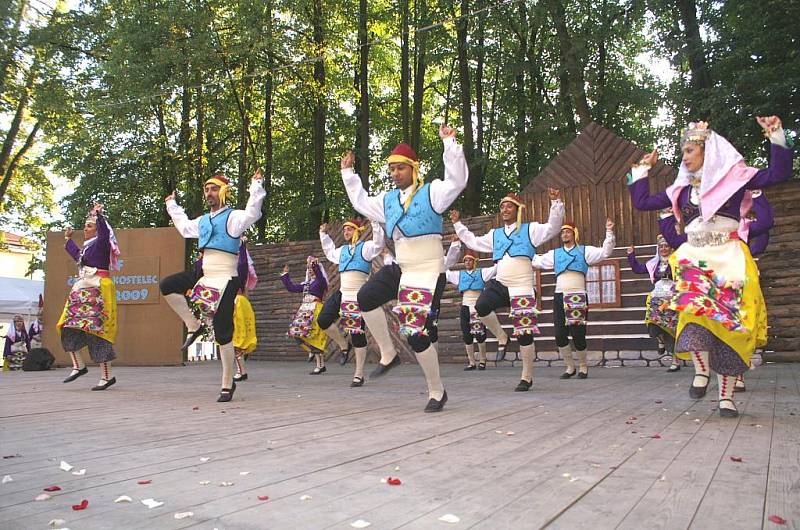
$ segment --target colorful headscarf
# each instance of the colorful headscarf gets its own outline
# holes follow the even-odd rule
[[[501,205],[505,202],[509,202],[515,204],[518,209],[517,215],[516,226],[515,231],[519,231],[522,223],[523,211],[526,207],[524,203],[521,198],[516,193],[510,192],[498,203]]]
[[[575,223],[571,221],[565,221],[562,225],[561,230],[568,229],[572,230],[573,232],[576,245],[579,239],[579,231]]]
[[[362,233],[366,230],[366,226],[363,225],[357,218],[352,218],[343,223],[343,228],[349,226],[353,228],[354,232],[349,243],[354,246],[358,241]]]
[[[217,185],[220,189],[219,194],[220,206],[225,206],[228,193],[230,187],[230,183],[229,179],[220,174],[221,175],[215,175],[205,181],[204,185],[211,184]]]
[[[422,181],[419,175],[419,159],[412,147],[404,143],[399,143],[392,151],[387,160],[387,164],[398,163],[403,163],[412,167],[413,172],[412,189],[403,205],[406,212],[415,194],[422,185]]]

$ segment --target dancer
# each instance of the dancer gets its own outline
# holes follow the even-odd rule
[[[327,274],[314,256],[307,256],[305,279],[301,284],[294,283],[289,276],[289,265],[285,265],[281,277],[284,287],[290,292],[303,294],[303,298],[300,306],[294,317],[287,334],[296,340],[302,349],[314,357],[316,364],[310,375],[317,375],[325,373],[327,369],[325,365],[324,355],[327,344],[327,337],[325,333],[320,327],[318,319],[323,306],[322,301],[328,286]]]
[[[525,206],[518,194],[510,193],[500,201],[500,215],[504,225],[490,230],[484,236],[476,237],[460,220],[460,215],[456,210],[450,214],[457,236],[469,248],[476,251],[492,253],[492,258],[497,265],[497,277],[487,282],[475,305],[477,316],[498,339],[497,361],[504,359],[508,338],[495,313],[498,308],[510,307],[509,315],[514,327],[513,335],[518,340],[523,362],[521,380],[514,389],[519,392],[528,391],[532,387],[535,355],[534,335],[539,334],[534,277],[531,262],[537,247],[557,234],[564,215],[564,205],[560,198],[560,191],[550,188],[548,192],[551,204],[547,223],[523,222]]]
[[[486,347],[486,327],[477,315],[475,308],[475,304],[484,288],[486,282],[496,276],[497,265],[486,268],[478,268],[478,254],[470,249],[465,250],[463,261],[465,269],[453,271],[449,269],[456,265],[461,249],[461,244],[456,235],[449,248],[445,258],[446,276],[447,281],[457,286],[462,295],[462,303],[460,311],[460,325],[468,359],[468,364],[463,371],[485,370],[487,362]],[[479,362],[476,364],[473,342],[477,342],[479,353]],[[451,210],[451,220],[454,214]]]
[[[101,366],[101,377],[97,385],[90,389],[94,391],[104,391],[117,382],[112,373],[111,361],[116,357],[113,347],[117,332],[117,301],[115,285],[110,276],[110,270],[119,270],[119,261],[120,252],[113,231],[104,216],[102,204],[95,204],[85,221],[84,230],[84,242],[82,248],[72,241],[72,228],[65,230],[66,250],[78,265],[78,277],[71,289],[57,327],[60,333],[62,346],[72,359],[72,371],[63,383],[68,383],[89,372],[79,351],[84,347],[88,347],[90,358]]]
[[[234,325],[233,339],[236,368],[236,372],[233,378],[235,382],[246,381],[248,376],[245,366],[246,357],[255,350],[257,343],[255,316],[253,309],[248,297],[250,291],[255,288],[258,280],[251,258],[247,249],[247,237],[242,235],[237,267],[237,272],[241,285],[234,302],[234,311],[233,315]]]
[[[389,172],[396,188],[370,197],[363,187],[360,177],[353,171],[354,155],[349,150],[341,160],[342,178],[350,200],[356,210],[370,219],[386,225],[386,233],[394,239],[397,263],[385,266],[368,280],[358,293],[358,302],[367,326],[380,346],[382,358],[370,377],[380,376],[401,362],[398,355],[387,358],[392,351],[388,329],[382,326],[378,315],[384,303],[397,298],[399,303],[394,309],[401,319],[400,333],[406,337],[425,375],[429,398],[424,412],[440,412],[448,398],[440,377],[436,343],[438,339],[436,324],[441,297],[445,286],[444,257],[441,240],[443,226],[442,215],[467,185],[468,168],[461,146],[455,142],[455,129],[442,125],[438,131],[444,145],[444,179],[424,183],[419,174],[419,159],[411,147],[405,144],[397,145],[388,158]]]
[[[31,322],[28,330],[29,344],[29,349],[31,350],[41,348],[43,342],[42,338],[43,328],[43,311],[44,307],[42,295],[40,293],[37,312],[35,317]]]
[[[633,167],[628,179],[628,186],[634,207],[641,210],[656,210],[672,206],[676,219],[684,223],[688,240],[677,249],[671,259],[676,290],[669,307],[679,312],[675,351],[691,353],[695,367],[695,376],[689,395],[697,400],[706,394],[711,369],[718,373],[719,393],[719,412],[722,417],[737,417],[738,411],[732,398],[736,376],[747,371],[754,349],[766,344],[766,309],[758,278],[758,270],[747,246],[740,238],[739,231],[745,227],[742,217],[749,209],[752,199],[751,190],[768,187],[787,180],[791,176],[792,155],[779,117],[771,116],[755,118],[772,144],[769,168],[761,170],[746,166],[741,156],[727,140],[711,130],[705,122],[691,123],[681,139],[682,161],[676,181],[665,191],[650,195],[647,172],[659,159],[656,150],[644,156],[639,164]]]
[[[15,315],[9,326],[5,339],[3,358],[4,363],[3,370],[20,370],[30,349],[29,333],[25,328],[25,324],[22,315]]]
[[[569,379],[576,374],[570,337],[577,353],[579,364],[577,372],[578,379],[586,379],[588,375],[586,328],[588,316],[588,296],[586,284],[586,276],[590,266],[609,258],[613,252],[615,241],[613,230],[614,222],[608,218],[605,225],[606,235],[601,248],[579,244],[579,231],[574,222],[565,222],[560,231],[562,246],[550,251],[543,255],[536,255],[532,261],[533,267],[546,270],[553,269],[556,277],[556,283],[553,301],[553,318],[556,343],[560,354],[565,361],[566,369],[560,379]]]
[[[372,222],[372,241],[359,241],[360,236],[367,228],[360,219],[353,218],[343,223],[342,234],[347,244],[337,247],[328,234],[329,227],[327,223],[320,226],[320,238],[323,251],[327,259],[338,266],[340,277],[340,290],[332,294],[326,301],[318,318],[319,325],[325,332],[340,348],[340,364],[346,364],[351,348],[355,348],[356,365],[351,387],[359,387],[364,385],[364,369],[367,353],[367,342],[364,323],[357,299],[358,291],[366,282],[372,270],[372,260],[381,254],[384,248],[384,234],[378,223]],[[349,339],[342,333],[336,323],[340,318],[343,327]],[[382,313],[376,317],[385,319],[382,326],[386,327],[385,318]]]
[[[198,238],[198,248],[202,251],[202,271],[194,270],[177,273],[164,278],[160,285],[161,292],[167,302],[185,324],[188,331],[186,340],[181,348],[185,351],[208,327],[213,329],[215,341],[219,344],[220,357],[222,364],[221,390],[217,402],[228,402],[232,400],[236,386],[233,380],[235,350],[233,342],[234,324],[233,314],[236,294],[242,284],[237,269],[241,235],[261,217],[261,205],[266,194],[262,184],[261,173],[259,169],[252,177],[247,204],[244,210],[232,209],[226,205],[230,184],[226,177],[219,174],[206,180],[203,190],[205,200],[211,211],[198,218],[190,220],[182,208],[175,202],[175,191],[165,198],[167,210],[178,232],[185,238]],[[202,322],[197,319],[190,309],[185,294],[191,290],[191,300],[200,311]]]
[[[659,349],[659,354],[663,355],[668,352],[672,359],[668,372],[673,373],[679,371],[681,367],[680,359],[675,355],[674,344],[675,328],[677,324],[677,313],[667,308],[666,303],[671,298],[673,285],[672,270],[669,264],[669,258],[673,250],[663,235],[658,234],[656,255],[643,265],[637,260],[634,246],[632,244],[628,249],[627,258],[633,272],[637,274],[648,274],[654,286],[646,300],[645,322],[650,337],[658,339]]]

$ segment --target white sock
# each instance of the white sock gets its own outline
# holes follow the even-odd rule
[[[191,311],[185,296],[181,294],[172,293],[163,296],[168,304],[184,323],[191,334],[199,328],[200,323]]]
[[[235,356],[236,369],[237,374],[242,375],[246,373],[246,371],[244,365],[244,359],[242,354],[238,353]]]
[[[533,380],[535,351],[535,347],[534,343],[529,345],[520,345],[520,351],[522,358],[522,363],[523,365],[521,379],[532,384]]]
[[[324,359],[322,354],[315,354],[315,357],[316,367],[321,369],[324,365]]]
[[[354,377],[364,378],[364,368],[367,356],[367,347],[355,347],[355,358],[356,362],[355,371]]]
[[[576,369],[572,353],[572,348],[570,344],[565,345],[567,346],[558,346],[559,353],[565,362],[566,366],[566,372],[570,373],[574,373]]]
[[[348,344],[347,339],[344,334],[335,323],[324,330],[326,334],[342,351],[346,351]]]
[[[583,373],[588,373],[587,352],[586,350],[577,350],[577,354],[579,362],[579,371]]]
[[[230,389],[232,388],[233,378],[233,370],[235,355],[234,347],[232,342],[219,346],[220,357],[222,364],[222,371],[221,388]]]
[[[388,325],[383,308],[379,307],[371,311],[362,312],[362,316],[368,329],[374,337],[379,348],[381,357],[380,363],[387,366],[395,357],[397,353],[389,333]]]
[[[474,352],[474,348],[473,344],[465,344],[466,351],[469,363],[470,366],[474,366],[476,364],[475,359]]]
[[[743,378],[743,374],[736,376],[735,389],[738,389],[745,388],[745,383]]]
[[[692,385],[696,387],[703,387],[708,385],[709,381],[709,354],[707,351],[699,352],[691,352],[693,362],[695,369],[695,376]],[[699,377],[701,376],[707,376],[705,377]]]
[[[84,369],[86,366],[84,361],[80,352],[69,352],[73,365],[73,370],[78,371]]]
[[[438,358],[438,354],[434,344],[431,344],[427,349],[422,352],[416,353],[416,357],[425,376],[429,394],[429,397],[438,401],[442,399],[444,392],[444,387],[440,375]]]
[[[480,362],[485,364],[487,361],[486,347],[486,343],[484,342],[480,342],[479,344],[478,342],[479,356]]]
[[[495,312],[493,311],[483,317],[479,317],[484,324],[496,337],[499,345],[507,345],[509,338],[503,329]]]
[[[733,402],[734,389],[736,376],[728,376],[717,374],[719,390],[719,407],[729,409],[736,410],[736,406]],[[731,400],[729,401],[722,401],[724,400]]]
[[[100,362],[101,374],[101,378],[97,386],[104,386],[112,377],[112,370],[110,362]]]

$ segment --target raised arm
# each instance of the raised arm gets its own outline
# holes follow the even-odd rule
[[[295,293],[303,293],[304,289],[303,285],[294,283],[289,276],[288,265],[286,265],[281,276],[281,279],[287,291]]]
[[[649,170],[655,165],[658,159],[658,152],[655,150],[650,153],[647,153],[638,164],[633,166],[630,173],[627,176],[628,189],[631,197],[633,206],[638,210],[649,211],[661,209],[671,206],[671,201],[665,191],[659,192],[653,195],[650,195],[648,175]]]
[[[450,269],[458,263],[458,259],[461,251],[461,245],[459,241],[453,241],[450,245],[447,252],[445,256],[445,268]]]
[[[593,265],[611,257],[615,244],[615,238],[613,230],[614,224],[609,218],[606,223],[606,236],[601,247],[585,246],[585,257],[588,265]]]
[[[228,218],[227,227],[229,234],[234,237],[238,237],[259,220],[262,214],[261,211],[263,201],[266,196],[266,192],[263,187],[260,170],[257,170],[252,179],[249,190],[249,196],[244,210],[233,210]]]
[[[373,221],[381,223],[385,223],[385,217],[383,205],[383,192],[375,196],[369,196],[364,188],[360,176],[353,170],[354,158],[352,151],[347,151],[341,160],[341,172],[343,183],[349,199],[354,208],[360,213]]]
[[[451,218],[457,237],[469,248],[481,252],[486,252],[491,253],[493,250],[493,229],[489,230],[485,235],[478,237],[473,234],[464,224],[460,222],[457,212],[456,213],[455,219],[452,213]]]
[[[538,246],[556,236],[560,231],[563,221],[565,212],[564,208],[564,204],[560,199],[558,190],[551,190],[551,205],[547,223],[544,224],[536,222],[529,223],[529,237],[534,246]]]
[[[72,228],[68,227],[65,231],[65,249],[72,259],[77,263],[80,258],[80,249],[76,243],[71,239],[73,232]]]
[[[638,261],[636,257],[636,253],[634,247],[632,246],[628,249],[627,258],[628,262],[633,272],[637,274],[650,274],[646,266]]]
[[[372,232],[372,240],[365,242],[362,250],[365,260],[370,261],[381,254],[381,253],[385,247],[385,234],[379,223],[373,221],[371,222]]]
[[[323,223],[320,227],[319,235],[323,252],[326,258],[332,263],[338,264],[340,260],[341,248],[337,248],[334,242],[327,233],[328,225]]]
[[[175,200],[175,192],[166,197],[166,205],[167,211],[171,218],[175,227],[183,238],[199,238],[199,219],[190,220],[186,214],[183,208],[179,206]]]
[[[430,186],[431,196],[431,204],[434,210],[442,213],[456,200],[467,184],[469,171],[462,146],[455,141],[455,130],[442,124],[439,133],[443,143],[444,180],[436,179],[432,181]]]
[[[534,255],[532,262],[532,267],[543,270],[549,270],[554,269],[554,250],[551,250],[546,253],[541,255],[539,254]]]

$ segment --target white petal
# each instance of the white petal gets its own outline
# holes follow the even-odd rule
[[[206,480],[202,480],[204,481],[199,481],[199,484],[205,486],[210,484],[210,481]]]
[[[564,473],[563,472],[562,477],[567,478],[569,478],[571,476],[570,473]]]
[[[443,522],[450,523],[456,523],[460,522],[460,518],[453,514],[445,514],[438,518],[438,520]]]
[[[233,482],[225,481],[221,482],[220,482],[219,486],[222,487],[226,487],[233,486],[234,484]]]
[[[52,528],[56,528],[61,527],[61,526],[67,522],[63,519],[53,519],[49,521],[48,525]]]
[[[9,475],[5,475],[2,479],[2,484],[8,483],[13,481],[12,477]]]
[[[62,460],[60,463],[60,469],[67,472],[72,470],[74,466],[73,466]]]
[[[508,436],[512,436],[516,434],[512,431],[507,431],[505,434]]]
[[[305,501],[310,500],[313,498],[309,495],[304,495],[300,497],[300,500]]]
[[[141,502],[150,509],[156,508],[161,506],[165,503],[163,502],[154,500],[156,499],[149,498],[147,499],[143,499]]]
[[[193,512],[179,512],[174,514],[174,518],[177,519],[182,519],[194,516]]]
[[[351,523],[350,526],[354,528],[360,529],[365,528],[371,525],[371,523],[367,521],[360,519]]]
[[[199,461],[204,463],[210,460],[210,458],[208,457],[201,457]]]
[[[73,471],[72,474],[77,476],[81,476],[85,475],[86,471],[86,469],[82,469],[78,471]]]
[[[42,501],[50,499],[51,497],[50,495],[46,493],[42,493],[35,498],[36,501]]]
[[[400,469],[400,466],[395,466],[394,470],[397,471],[401,470]]]
[[[132,502],[132,498],[126,495],[123,495],[118,497],[118,498],[114,500],[114,503],[123,503],[123,502],[127,503]]]
[[[250,473],[250,471],[243,471],[239,473],[239,475],[244,476],[249,475]]]

